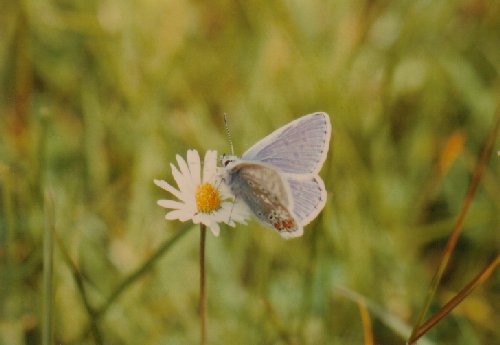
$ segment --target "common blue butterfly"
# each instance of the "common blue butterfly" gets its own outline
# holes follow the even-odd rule
[[[324,183],[318,174],[325,160],[328,151],[331,134],[331,126],[328,114],[321,112],[316,112],[299,118],[276,130],[262,139],[245,152],[241,158],[234,156],[223,156],[221,160],[224,167],[223,180],[231,189],[236,198],[243,200],[261,223],[278,231],[281,236],[285,238],[300,237],[303,233],[303,227],[312,221],[325,206],[327,194]]]

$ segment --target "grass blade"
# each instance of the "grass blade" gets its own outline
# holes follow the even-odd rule
[[[403,339],[407,338],[411,331],[411,328],[402,320],[396,316],[390,313],[385,310],[379,305],[362,295],[355,291],[343,286],[336,286],[336,292],[337,292],[344,297],[356,303],[362,302],[371,313],[380,321],[384,324],[396,334],[400,335]],[[421,341],[423,345],[434,345],[434,343],[424,337]]]
[[[102,316],[107,310],[118,298],[123,292],[143,275],[150,270],[157,261],[172,248],[175,243],[188,233],[188,231],[193,228],[191,223],[186,223],[173,237],[163,242],[153,255],[146,260],[143,264],[122,281],[110,296],[106,302],[98,309],[95,316],[98,318]]]
[[[374,345],[373,331],[372,328],[371,319],[368,310],[364,301],[361,297],[357,302],[360,313],[363,328],[364,340],[364,345]]]
[[[495,123],[483,149],[481,156],[477,164],[467,193],[464,199],[463,204],[445,248],[444,253],[437,270],[433,278],[423,307],[414,326],[412,333],[409,339],[413,339],[426,314],[445,270],[458,240],[465,218],[474,196],[486,166],[488,160],[491,155],[494,144],[497,137],[500,126],[500,105],[497,106]]]
[[[490,277],[493,272],[500,263],[500,255],[499,255],[490,263],[468,284],[456,295],[437,312],[426,322],[416,330],[415,335],[410,338],[407,345],[412,345],[423,335],[427,332],[443,318],[447,315],[467,297],[475,288],[479,286]]]
[[[42,337],[42,345],[49,345],[53,344],[53,296],[54,292],[53,279],[53,235],[55,226],[54,217],[54,205],[52,196],[50,192],[46,191],[44,201],[44,223],[43,246],[43,314]]]

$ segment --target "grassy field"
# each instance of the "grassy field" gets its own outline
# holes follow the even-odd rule
[[[82,344],[199,344],[199,227],[164,219],[165,212],[155,201],[171,197],[152,183],[157,178],[173,182],[170,167],[177,153],[185,157],[187,149],[229,151],[222,114],[228,113],[236,153],[240,154],[270,131],[301,115],[317,111],[329,112],[333,127],[331,147],[321,174],[329,191],[326,208],[299,239],[287,241],[253,221],[247,226],[223,227],[219,238],[208,234],[206,256],[208,344],[370,344],[370,335],[376,344],[404,344],[414,326],[464,201],[484,146],[498,118],[500,58],[500,2],[483,0],[437,1],[219,1],[19,0],[0,3],[0,344]],[[500,240],[500,140],[488,158],[448,266],[426,314],[427,319],[455,295],[498,255]],[[496,272],[418,342],[422,344],[494,344],[500,340],[500,279]]]

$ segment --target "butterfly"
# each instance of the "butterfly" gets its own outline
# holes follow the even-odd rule
[[[261,223],[278,231],[283,238],[290,238],[303,236],[303,227],[312,221],[325,206],[327,195],[324,183],[318,174],[327,156],[331,134],[331,126],[328,114],[321,112],[316,112],[299,118],[276,130],[262,139],[245,152],[241,158],[225,155],[221,157],[223,168],[223,182],[227,184],[237,199],[241,199],[249,208]]]

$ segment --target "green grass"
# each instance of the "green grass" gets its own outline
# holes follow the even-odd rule
[[[499,95],[499,63],[500,3],[493,1],[345,1],[273,2],[95,1],[42,0],[0,2],[0,345],[41,344],[48,316],[44,304],[51,299],[54,344],[196,344],[199,340],[198,295],[199,230],[164,220],[164,212],[155,201],[169,196],[153,184],[155,177],[172,181],[169,164],[191,148],[229,152],[222,115],[228,113],[235,149],[239,154],[272,130],[301,115],[317,111],[329,112],[334,127],[329,156],[321,172],[328,190],[328,203],[318,219],[306,228],[303,238],[287,241],[256,223],[222,230],[219,239],[208,233],[206,254],[208,337],[210,344],[364,344],[363,328],[357,299],[364,296],[376,344],[404,344],[416,320],[466,194],[485,141],[493,128]],[[498,139],[482,176],[449,265],[431,303],[427,319],[478,274],[498,254],[500,222],[500,149]],[[497,272],[429,332],[420,344],[491,344],[498,340],[499,284]],[[52,191],[54,218],[52,297],[44,289],[44,232],[52,230],[44,204],[44,191]],[[451,137],[464,141],[443,152]],[[109,304],[109,299],[126,281],[124,289]],[[449,158],[449,168],[440,171],[437,166]]]

